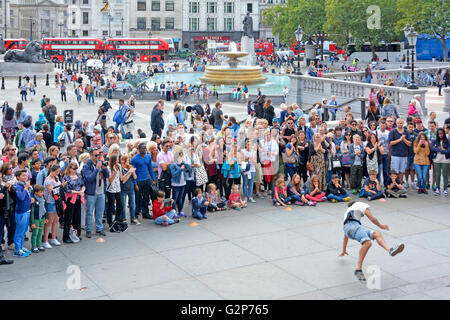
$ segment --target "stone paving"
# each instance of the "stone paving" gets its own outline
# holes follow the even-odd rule
[[[419,195],[410,190],[408,199],[389,199],[385,202],[372,201],[372,212],[384,224],[389,225],[391,231],[381,231],[389,244],[406,243],[405,251],[393,258],[376,244],[371,247],[365,262],[365,267],[372,265],[379,266],[381,271],[380,289],[369,289],[358,282],[353,274],[359,248],[357,242],[349,242],[348,257],[338,258],[343,238],[342,221],[347,204],[322,203],[315,207],[294,207],[289,211],[271,206],[269,200],[259,200],[241,212],[210,213],[207,220],[197,221],[199,226],[190,226],[191,218],[183,218],[181,223],[166,228],[157,226],[147,219],[140,226],[132,226],[123,234],[107,233],[103,243],[96,242],[96,235],[91,239],[84,238],[79,244],[65,245],[22,259],[14,258],[14,265],[0,267],[0,299],[265,299],[450,299],[450,231],[449,198]],[[94,120],[98,104],[94,108],[85,102],[77,106],[72,88],[68,90],[68,103],[60,103],[59,90],[39,83],[35,102],[25,102],[25,110],[36,117],[43,92],[52,98],[59,110],[75,108],[75,119]],[[149,134],[149,114],[154,102],[139,102],[136,128],[140,126]],[[8,80],[6,84],[9,89],[0,91],[0,100],[7,99],[13,107],[19,98],[16,80]],[[66,272],[71,265],[79,267],[81,278],[79,289],[70,289],[71,275]],[[237,112],[240,105],[230,105],[230,112]],[[364,219],[362,224],[377,230],[368,220]],[[185,212],[190,212],[190,206],[186,203]],[[13,252],[8,251],[6,256],[11,257]]]

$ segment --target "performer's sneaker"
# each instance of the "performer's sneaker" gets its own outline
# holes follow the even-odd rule
[[[405,244],[401,244],[396,246],[395,246],[391,248],[389,253],[390,253],[391,256],[394,256],[403,251],[405,246],[403,245]]]
[[[362,284],[366,284],[366,279],[364,275],[362,270],[355,270],[355,272],[354,273],[357,278]]]

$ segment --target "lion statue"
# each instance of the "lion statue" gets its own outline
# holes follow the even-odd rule
[[[38,41],[31,41],[24,50],[16,49],[7,51],[4,56],[4,62],[13,62],[34,63],[46,63],[51,61],[43,58],[41,54],[42,47]]]

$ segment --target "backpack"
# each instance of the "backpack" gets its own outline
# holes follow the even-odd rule
[[[55,120],[55,115],[56,117],[55,111],[53,106],[48,106],[47,111],[47,118],[49,121],[50,122],[54,122]]]
[[[14,109],[8,106],[6,107],[5,116],[5,120],[8,120],[9,121],[13,119],[15,111]]]
[[[128,228],[128,224],[126,222],[116,221],[118,220],[114,221],[111,227],[110,228],[110,232],[118,233],[123,232],[125,232]]]
[[[120,107],[119,108],[115,113],[113,117],[113,121],[117,123],[124,123],[126,120],[125,115],[126,117],[127,111],[128,113],[127,104],[126,106],[125,104]]]
[[[23,141],[22,140],[20,145],[18,144],[19,142],[20,137],[24,129],[20,130],[19,130],[16,135],[14,139],[14,143],[19,150],[25,149],[25,142]]]

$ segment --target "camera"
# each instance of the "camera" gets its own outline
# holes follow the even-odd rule
[[[103,166],[107,167],[108,166],[108,162],[106,161],[101,161],[102,165]]]

